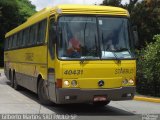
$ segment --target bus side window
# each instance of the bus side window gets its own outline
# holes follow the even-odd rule
[[[29,45],[35,45],[37,37],[37,32],[36,34],[37,30],[37,24],[34,24],[36,25],[31,26],[30,31],[30,36],[29,41],[30,39]]]
[[[16,48],[17,38],[17,34],[15,34],[14,36],[13,34],[12,46],[12,48]]]
[[[9,37],[8,42],[8,49],[12,48],[11,47],[11,37]]]
[[[18,49],[19,47],[19,46],[21,38],[21,33],[20,31],[17,35],[17,40],[16,45]]]
[[[24,42],[24,46],[25,46],[29,45],[29,29],[31,28],[28,28],[24,30],[23,37],[24,41],[22,42]]]
[[[51,20],[50,18],[49,29],[49,44],[48,42],[49,46],[49,50],[51,58],[54,59],[55,45],[55,40],[56,36],[55,38],[56,34],[55,29],[56,28],[55,24],[55,20],[53,17]]]
[[[46,21],[47,23],[46,19],[38,23],[38,33],[37,40],[37,44],[44,43],[45,42],[46,30],[46,24],[47,26]]]
[[[21,31],[20,33],[19,31],[18,38],[18,47],[19,49],[22,45],[23,37],[22,35],[23,31]]]
[[[25,30],[22,31],[22,36],[21,47],[24,47],[25,45],[26,38],[25,37]]]
[[[21,32],[17,33],[17,39],[16,44],[16,48],[19,48],[19,41],[20,33]]]
[[[14,48],[13,47],[13,36],[11,36],[10,41],[10,49]]]

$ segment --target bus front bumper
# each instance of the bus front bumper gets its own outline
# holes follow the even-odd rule
[[[109,101],[113,101],[126,100],[132,100],[134,96],[135,92],[136,91],[135,86],[131,86],[133,87],[125,87],[110,89],[77,89],[72,88],[68,89],[62,88],[57,89],[56,94],[57,92],[57,104],[61,104],[74,103],[90,103],[94,102],[94,98],[97,96],[101,96],[106,98],[108,102]]]

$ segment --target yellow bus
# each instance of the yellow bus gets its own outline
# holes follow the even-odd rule
[[[57,5],[59,6],[45,8],[31,17],[23,24],[12,30],[6,34],[4,58],[4,64],[5,74],[10,81],[13,88],[18,90],[20,86],[24,87],[38,94],[41,104],[50,104],[51,101],[58,104],[79,103],[92,103],[98,105],[105,105],[112,101],[125,100],[129,100],[133,99],[135,92],[136,70],[136,61],[134,53],[134,44],[133,33],[130,28],[129,18],[129,14],[127,10],[121,8],[108,6],[68,5]]]

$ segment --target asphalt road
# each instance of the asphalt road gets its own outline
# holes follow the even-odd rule
[[[68,115],[65,119],[86,120],[150,120],[150,118],[149,117],[153,118],[153,117],[157,118],[153,120],[160,120],[160,115],[158,117],[154,114],[160,114],[160,104],[159,103],[155,103],[139,101],[129,100],[131,101],[114,101],[112,102],[108,105],[104,107],[100,108],[95,107],[91,105],[87,104],[58,105],[46,106],[40,105],[36,94],[33,93],[28,90],[24,89],[20,91],[15,90],[9,86],[10,82],[8,81],[4,75],[2,70],[0,70],[1,75],[0,78],[0,114],[53,114],[64,116]],[[149,119],[144,119],[144,117],[149,118]],[[156,116],[152,116],[153,114]]]

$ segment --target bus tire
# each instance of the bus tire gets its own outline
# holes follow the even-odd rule
[[[51,105],[52,103],[49,99],[47,93],[47,89],[44,83],[44,80],[42,79],[41,78],[38,84],[38,97],[41,104],[46,105]]]
[[[110,103],[109,99],[108,101],[100,102],[94,102],[93,105],[95,105],[97,107],[104,107],[104,106],[109,104]]]
[[[14,71],[13,76],[14,88],[16,90],[20,90],[20,86],[18,85],[16,77],[16,73]]]
[[[11,87],[14,88],[14,83],[12,73],[13,72],[9,71],[9,78]]]

